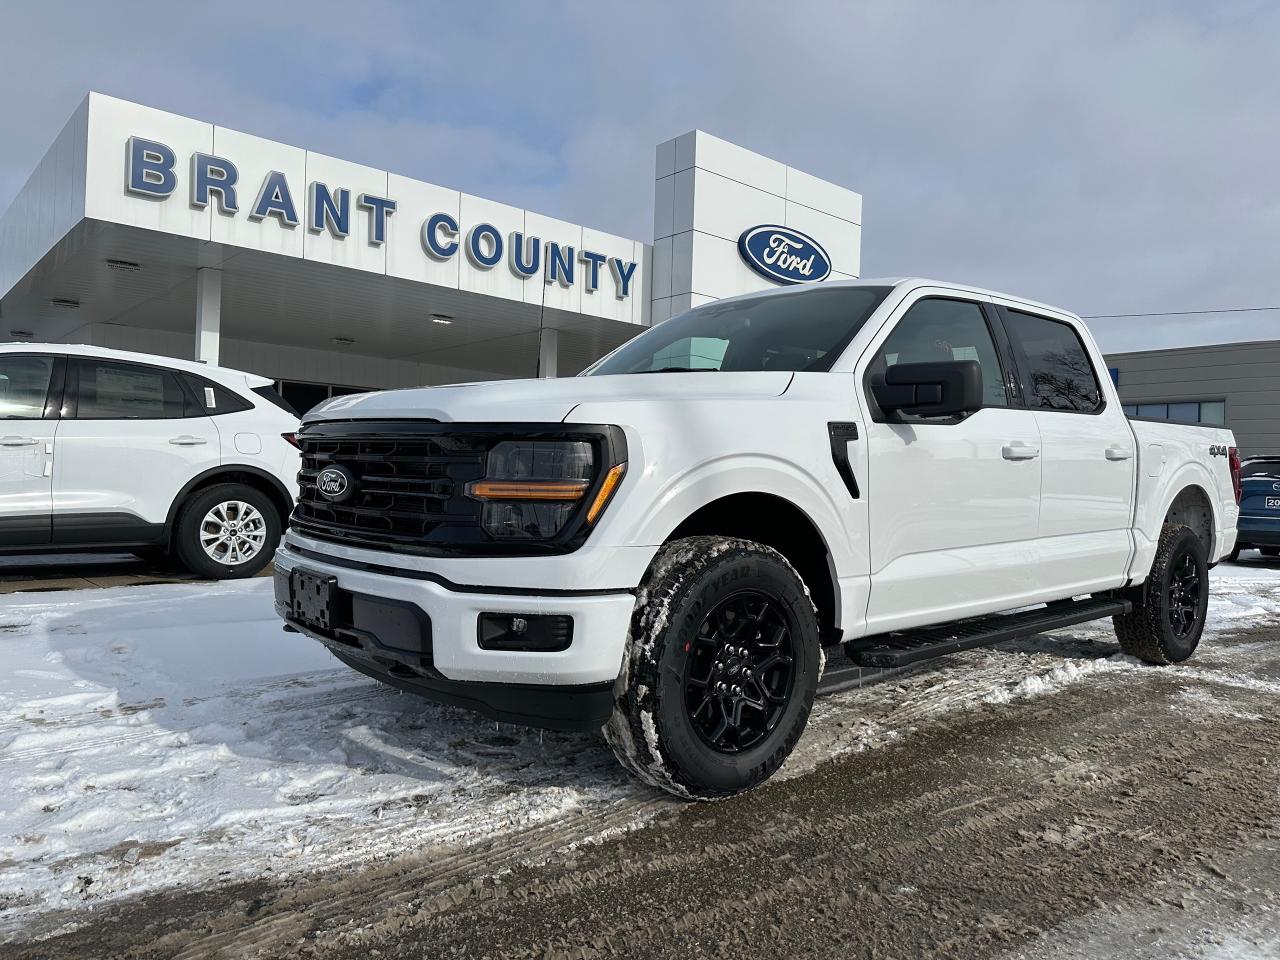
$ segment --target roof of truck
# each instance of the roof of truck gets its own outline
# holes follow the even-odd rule
[[[1021,296],[971,285],[920,277],[881,277],[823,281],[820,285],[824,288],[835,286],[870,286],[903,288],[904,293],[919,287],[930,287],[994,298],[1080,321],[1080,316],[1068,310]],[[736,295],[723,300],[732,300],[763,296],[787,296],[809,289],[811,285],[794,285]]]

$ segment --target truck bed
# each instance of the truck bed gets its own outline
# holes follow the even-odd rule
[[[1217,535],[1211,538],[1208,560],[1212,563],[1229,553],[1235,540],[1238,511],[1228,459],[1235,443],[1232,432],[1228,428],[1130,417],[1129,422],[1137,443],[1137,464],[1134,528],[1136,550],[1131,569],[1135,583],[1140,582],[1149,566],[1162,526],[1175,492],[1192,482],[1205,493],[1212,516],[1201,519],[1199,510],[1194,510],[1186,517],[1192,526],[1206,518]]]

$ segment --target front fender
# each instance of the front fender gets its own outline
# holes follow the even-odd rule
[[[645,511],[636,511],[629,524],[610,531],[621,542],[657,546],[663,543],[680,524],[699,509],[713,502],[736,494],[763,493],[788,501],[806,515],[824,539],[834,562],[849,558],[850,544],[844,520],[830,490],[822,481],[786,460],[759,454],[736,454],[704,461],[683,473],[655,485]],[[844,487],[838,491],[847,498]]]

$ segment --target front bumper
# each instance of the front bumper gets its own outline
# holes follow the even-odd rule
[[[630,591],[547,594],[514,591],[498,587],[460,587],[426,578],[421,571],[374,570],[284,544],[275,555],[277,610],[290,626],[322,642],[348,665],[395,685],[432,698],[476,709],[499,720],[579,730],[600,725],[611,709],[611,687],[619,672],[635,597]],[[335,578],[338,590],[378,602],[363,605],[362,620],[328,635],[294,620],[289,605],[289,576],[295,568]],[[573,617],[573,642],[563,651],[518,652],[480,649],[477,626],[481,613],[521,615],[555,614]],[[405,630],[406,615],[426,623],[427,650],[410,653],[403,642],[385,643],[378,634]],[[550,557],[526,561],[539,564],[553,563]]]

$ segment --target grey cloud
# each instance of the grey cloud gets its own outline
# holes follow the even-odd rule
[[[154,5],[50,3],[6,12],[7,76],[29,78],[0,92],[0,205],[5,205],[87,88],[107,92],[637,237],[650,236],[653,146],[695,125],[861,191],[865,195],[864,275],[923,274],[970,281],[1053,302],[1085,314],[1279,304],[1280,205],[1274,172],[1280,148],[1280,15],[1270,3],[942,2],[658,3],[613,8],[598,4],[362,4],[354,17],[349,6],[294,2],[269,6],[235,1],[224,16],[178,9],[157,22]],[[1280,314],[1094,321],[1104,346],[1114,349],[1280,336]]]

